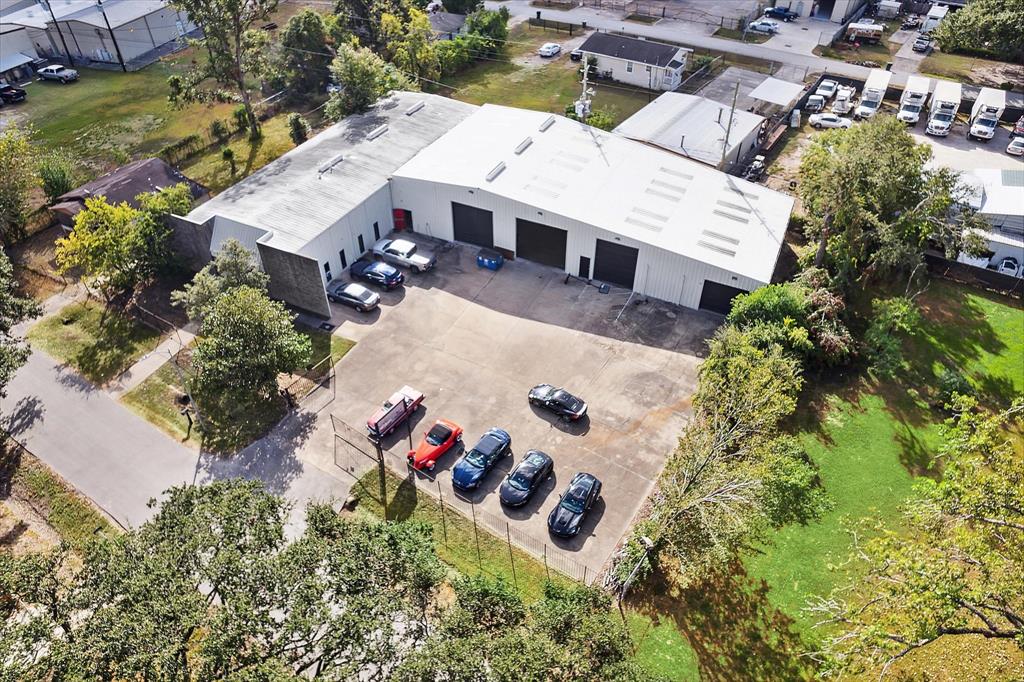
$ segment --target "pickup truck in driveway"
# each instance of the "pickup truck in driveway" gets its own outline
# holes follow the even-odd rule
[[[79,75],[76,70],[64,67],[60,65],[49,65],[38,70],[37,74],[41,79],[48,80],[55,80],[64,83],[78,80]]]
[[[367,420],[368,437],[375,442],[380,440],[391,432],[414,413],[423,402],[424,396],[420,391],[408,386],[404,386],[394,394]]]

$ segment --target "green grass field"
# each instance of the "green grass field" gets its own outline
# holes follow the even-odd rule
[[[102,304],[90,300],[83,302],[70,304],[56,314],[44,319],[29,329],[27,336],[30,344],[78,370],[81,374],[94,383],[103,384],[114,378],[159,344],[162,334],[152,328],[112,310],[106,312]]]

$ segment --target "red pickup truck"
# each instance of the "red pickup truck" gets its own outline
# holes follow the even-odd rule
[[[424,395],[417,390],[408,386],[404,386],[394,394],[366,421],[370,439],[376,441],[387,435],[416,411],[424,399]]]

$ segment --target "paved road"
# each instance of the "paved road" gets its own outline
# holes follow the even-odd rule
[[[703,25],[665,19],[653,25],[625,21],[610,12],[583,7],[565,11],[541,10],[541,17],[555,21],[566,21],[579,24],[585,21],[589,27],[623,32],[655,39],[669,40],[693,47],[704,48],[774,62],[812,71],[821,71],[864,80],[870,69],[810,54],[801,54],[790,50],[771,48],[763,44],[754,44],[706,35],[703,29]],[[491,10],[506,6],[513,17],[534,17],[538,9],[530,5],[528,0],[510,0],[506,2],[496,2],[489,0],[484,4]],[[905,84],[907,73],[895,72],[891,84],[898,87]]]
[[[313,439],[314,431],[323,431],[323,419],[317,413],[301,412],[291,416],[269,436],[230,459],[202,455],[178,443],[115,401],[112,397],[36,349],[8,387],[8,397],[0,401],[4,426],[13,436],[124,526],[137,526],[153,514],[146,503],[170,487],[184,483],[201,483],[237,476],[262,479],[270,491],[283,495],[296,503],[289,525],[292,533],[301,528],[302,510],[308,500],[343,499],[349,492],[349,479],[333,476],[299,458],[299,451],[315,439],[320,447],[331,441],[321,433]]]

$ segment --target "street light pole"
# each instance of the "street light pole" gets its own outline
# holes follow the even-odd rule
[[[128,72],[118,44],[116,37],[103,7],[102,0],[97,0],[97,5],[104,18],[108,31],[110,34],[123,72]]]

